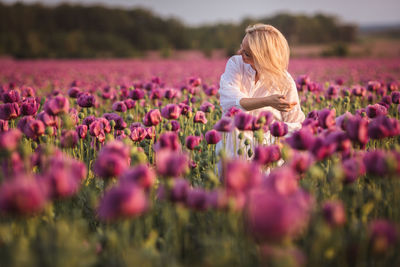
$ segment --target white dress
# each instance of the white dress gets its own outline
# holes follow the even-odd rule
[[[287,71],[287,74],[291,82],[290,88],[283,88],[283,92],[275,88],[265,88],[260,81],[255,82],[255,71],[250,64],[244,63],[240,55],[234,55],[228,61],[225,70],[221,77],[219,90],[221,107],[224,115],[231,107],[236,107],[256,117],[262,111],[267,111],[271,112],[275,121],[284,121],[288,126],[288,135],[292,132],[301,128],[301,124],[304,120],[305,116],[301,109],[300,103],[295,82]],[[246,111],[239,103],[241,98],[252,98],[269,96],[274,94],[281,94],[285,95],[288,102],[297,102],[296,106],[288,112],[283,112],[271,107],[266,107],[250,111]],[[231,158],[237,156],[237,151],[240,147],[244,148],[244,140],[250,139],[250,147],[254,153],[254,146],[258,145],[253,136],[253,131],[243,131],[244,137],[240,145],[240,141],[237,137],[240,132],[236,127],[232,132],[225,134],[225,148],[226,156]],[[274,144],[276,141],[269,131],[264,134],[263,144],[266,145]],[[216,146],[216,152],[218,156],[220,150],[224,148],[222,139]],[[243,157],[250,159],[254,156],[248,157],[246,150],[242,150],[244,151]],[[219,162],[218,167],[220,175],[221,167]]]

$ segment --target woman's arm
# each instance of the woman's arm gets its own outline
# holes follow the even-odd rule
[[[265,97],[253,98],[241,98],[239,102],[239,103],[245,110],[249,111],[269,106],[274,108],[282,112],[286,112],[290,111],[293,107],[297,105],[297,102],[289,102],[287,101],[285,96],[277,94],[276,94]]]

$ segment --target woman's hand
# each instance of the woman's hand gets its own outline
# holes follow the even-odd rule
[[[277,94],[275,94],[265,98],[265,101],[266,105],[274,108],[282,112],[287,112],[291,110],[297,103],[298,102],[292,102],[290,103],[285,100],[285,96]]]

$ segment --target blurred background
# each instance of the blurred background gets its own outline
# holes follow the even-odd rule
[[[291,48],[292,57],[400,57],[400,0],[365,1],[360,0],[348,1],[341,0],[331,1],[264,1],[252,0],[233,2],[228,0],[212,1],[172,0],[168,1],[158,0],[139,1],[117,0],[110,1],[92,0],[68,1],[47,0],[37,1],[24,1],[2,0],[0,4],[0,57],[10,57],[18,59],[33,58],[123,58],[127,57],[188,59],[197,57],[220,58],[232,55],[239,47],[247,25],[258,22],[271,24],[281,30],[288,40]]]

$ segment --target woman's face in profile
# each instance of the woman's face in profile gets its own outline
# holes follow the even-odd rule
[[[242,41],[240,48],[238,52],[242,57],[244,63],[249,64],[254,68],[254,60],[251,53],[248,43],[247,38],[247,34]]]

